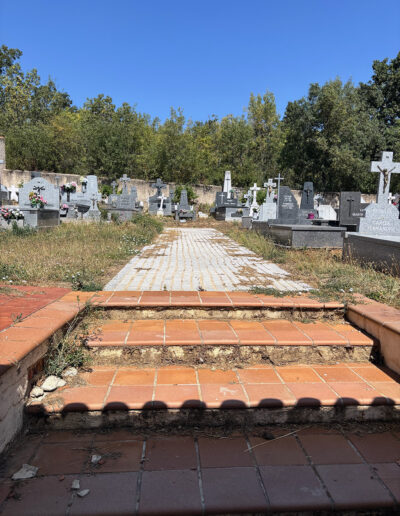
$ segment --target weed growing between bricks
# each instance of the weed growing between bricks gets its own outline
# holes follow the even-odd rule
[[[118,224],[104,222],[98,223],[65,223],[53,229],[42,231],[2,232],[0,260],[0,282],[15,284],[55,285],[71,287],[75,290],[99,291],[123,264],[144,246],[150,244],[163,228],[163,224],[155,218],[145,215],[137,215],[132,221]]]
[[[226,235],[265,259],[278,263],[285,263],[285,269],[293,275],[293,279],[306,282],[316,290],[311,291],[311,296],[323,301],[339,301],[345,304],[354,302],[354,294],[358,293],[376,301],[400,308],[400,278],[392,275],[389,271],[385,272],[379,272],[370,265],[360,265],[357,261],[342,262],[342,250],[316,249],[283,249],[275,245],[273,241],[254,231],[242,229],[235,225],[225,225],[220,228]],[[281,295],[271,289],[258,289],[257,292],[269,295]]]

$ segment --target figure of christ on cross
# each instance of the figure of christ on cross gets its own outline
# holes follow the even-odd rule
[[[400,163],[396,162],[393,162],[393,152],[386,151],[382,152],[382,157],[381,161],[371,161],[371,172],[377,172],[380,174],[379,178],[379,182],[377,200],[377,204],[388,204],[389,200],[389,195],[391,174],[396,173],[400,173]]]

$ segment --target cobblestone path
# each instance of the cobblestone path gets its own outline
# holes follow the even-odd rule
[[[262,259],[246,248],[214,229],[192,228],[167,228],[152,245],[146,247],[135,257],[105,286],[104,290],[114,291],[147,291],[174,290],[193,291],[203,289],[209,291],[222,291],[247,290],[252,287],[268,287],[283,291],[298,291],[311,289],[307,284],[292,280],[287,272],[275,264]]]

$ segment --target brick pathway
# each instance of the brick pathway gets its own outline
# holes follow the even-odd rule
[[[292,280],[287,272],[275,264],[262,259],[246,248],[241,246],[215,229],[192,228],[178,229],[167,228],[154,244],[146,247],[123,268],[106,286],[104,290],[137,291],[143,290],[148,291],[174,290],[195,291],[201,289],[208,291],[248,290],[252,287],[268,287],[283,291],[293,291],[310,290],[309,286],[304,283]]]
[[[35,516],[159,514],[180,515],[283,512],[288,511],[308,511],[312,514],[321,511],[387,510],[398,511],[400,502],[400,433],[392,426],[386,426],[381,433],[343,427],[339,430],[323,427],[263,428],[264,438],[255,434],[227,436],[199,433],[193,436],[136,435],[126,428],[103,433],[94,431],[78,434],[66,431],[27,436],[12,452],[0,469],[0,511],[3,516]],[[37,478],[15,483],[10,478],[25,462],[39,468]],[[78,479],[81,490],[90,489],[84,498],[71,489],[72,481]],[[91,464],[92,455],[102,455],[101,464]]]
[[[23,319],[69,292],[69,289],[53,287],[16,286],[0,285],[0,331],[6,329],[12,324]]]

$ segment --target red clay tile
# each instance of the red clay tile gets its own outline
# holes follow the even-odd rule
[[[331,503],[321,483],[311,467],[302,465],[296,466],[261,466],[260,471],[267,494],[270,501],[272,511],[282,512],[287,511],[293,511],[297,512],[310,510],[315,512],[331,509]]]
[[[171,294],[171,306],[200,306],[201,302],[200,300],[199,293],[197,292],[181,291],[183,292],[173,291]]]
[[[199,292],[200,299],[203,306],[219,306],[223,307],[228,306],[232,306],[232,303],[225,292]]]
[[[237,344],[238,340],[232,329],[228,323],[223,321],[208,320],[200,320],[198,323],[201,334],[204,344],[209,345]]]
[[[137,441],[141,441],[143,438],[137,435],[132,427],[127,428],[117,428],[119,429],[111,428],[101,428],[96,431],[93,436],[95,445],[100,442],[105,442],[130,441],[134,440]]]
[[[311,367],[307,366],[282,366],[280,367],[276,367],[276,370],[281,377],[282,377],[283,381],[292,383],[296,382],[300,383],[313,382],[322,382],[321,378],[315,373]]]
[[[314,323],[302,323],[297,321],[293,324],[299,329],[313,341],[314,345],[343,345],[348,344],[347,340],[335,331],[328,325],[323,323],[318,322]]]
[[[221,370],[199,369],[198,372],[199,382],[202,384],[232,384],[239,383],[236,375],[234,371],[230,370],[225,371]]]
[[[169,470],[167,471],[144,471],[142,478],[141,493],[139,511],[139,515],[158,515],[156,514],[173,515],[184,514],[197,515],[202,513],[201,506],[200,492],[197,474],[197,471],[189,470]]]
[[[245,384],[244,387],[249,398],[251,407],[265,407],[263,408],[274,407],[278,408],[286,406],[292,406],[295,404],[296,400],[292,393],[288,389],[286,385],[269,383],[270,384]]]
[[[156,408],[197,408],[202,406],[199,395],[197,385],[157,385],[155,389],[154,406]]]
[[[343,364],[338,364],[340,365],[313,366],[313,369],[327,382],[340,382],[344,381],[348,382],[355,381],[359,381],[359,377],[350,369]]]
[[[139,471],[141,462],[143,446],[143,440],[132,440],[130,441],[104,442],[96,442],[91,453],[101,455],[104,460],[104,464],[93,466],[90,461],[86,467],[86,471],[103,473],[110,472],[126,472]]]
[[[296,406],[330,406],[338,404],[341,404],[341,400],[330,388],[327,384],[321,383],[286,383],[287,386],[296,398]]]
[[[232,302],[233,306],[262,306],[262,301],[258,297],[253,294],[245,292],[227,292],[227,296]]]
[[[257,294],[257,298],[259,298],[262,302],[264,306],[269,307],[294,308],[294,299],[291,297],[282,297],[269,296],[262,294]]]
[[[320,434],[308,435],[300,433],[299,437],[307,454],[314,464],[353,464],[362,463],[362,459],[360,457],[354,450],[344,436],[340,435]]]
[[[86,445],[90,444],[93,440],[93,433],[89,432],[81,431],[57,430],[59,431],[53,431],[43,437],[43,443],[47,444],[52,443],[85,443]]]
[[[142,369],[131,368],[127,369],[118,369],[113,385],[116,386],[118,385],[123,386],[141,385],[150,386],[154,385],[155,375],[156,369]]]
[[[114,294],[107,301],[107,306],[110,307],[114,306],[116,307],[121,306],[128,307],[133,306],[137,306],[141,297],[142,293],[137,291],[120,291],[112,293]]]
[[[193,437],[178,436],[180,437],[156,438],[150,438],[146,444],[146,452],[144,465],[144,469],[149,471],[162,470],[183,470],[196,469],[197,463],[196,451]]]
[[[379,464],[373,464],[372,466],[374,470],[389,489],[396,499],[398,504],[400,501],[400,466],[396,463],[383,463]]]
[[[197,382],[195,370],[192,368],[186,367],[177,368],[171,367],[167,367],[158,369],[157,376],[157,385],[178,385],[182,384],[191,385],[197,385]]]
[[[93,368],[91,372],[80,373],[78,377],[79,380],[83,380],[87,385],[94,386],[108,386],[111,382],[114,376],[116,369],[114,368]]]
[[[151,408],[152,406],[153,386],[133,385],[128,386],[113,386],[111,389],[104,406],[105,410],[123,410],[134,409]]]
[[[111,346],[115,346],[124,347],[128,333],[126,329],[126,331],[110,331],[94,333],[89,336],[87,340],[87,345],[91,347],[95,347],[104,346],[104,347]]]
[[[373,365],[368,366],[370,367],[362,367],[352,366],[351,369],[365,380],[368,382],[393,382],[393,378],[390,374],[390,372]]]
[[[268,509],[268,505],[254,468],[250,467],[235,467],[233,468],[219,468],[203,469],[202,474],[202,484],[203,488],[206,512],[208,514],[237,514],[260,513],[265,514]]]
[[[336,509],[346,510],[357,509],[359,510],[363,508],[368,509],[388,507],[394,504],[388,492],[380,482],[372,476],[369,467],[364,464],[348,465],[350,464],[343,464],[341,465],[325,465],[317,466],[317,469],[329,492],[333,498]]]
[[[75,497],[69,512],[70,516],[88,516],[89,514],[104,515],[102,516],[115,514],[124,515],[133,514],[133,509],[136,503],[137,481],[138,474],[134,472],[124,473],[106,474],[87,475],[81,477],[81,489],[90,489],[90,495],[83,498]]]
[[[276,340],[272,336],[265,328],[261,323],[254,321],[231,320],[230,322],[231,326],[238,337],[242,345],[268,345],[275,344]]]
[[[254,368],[238,369],[238,373],[240,380],[244,383],[248,384],[282,383],[272,366],[269,368],[256,369]]]
[[[132,328],[128,336],[127,345],[131,344],[138,345],[162,345],[164,342],[164,320],[138,320],[133,322]]]
[[[254,455],[258,464],[262,466],[305,465],[307,464],[307,459],[297,441],[293,436],[288,436],[281,438],[268,440],[256,437],[250,437],[250,443],[252,447],[252,452]]]
[[[341,335],[348,341],[350,345],[357,345],[372,346],[374,343],[373,339],[367,336],[353,326],[349,324],[339,324],[329,323],[330,327]]]
[[[381,396],[374,388],[363,382],[332,382],[328,385],[342,398],[343,403],[346,405],[374,405],[378,404],[381,405],[387,403],[386,398]]]
[[[311,345],[312,343],[311,339],[303,334],[294,324],[289,321],[283,320],[272,320],[268,321],[262,321],[264,326],[272,335],[276,340],[278,344],[283,345]]]
[[[7,516],[26,516],[31,515],[50,516],[65,516],[71,497],[70,487],[72,482],[72,477],[66,477],[64,481],[60,482],[57,477],[44,477],[42,478],[36,478],[19,484],[16,490],[18,494],[16,498],[12,497],[7,500],[1,514]],[[38,493],[46,494],[38,497]]]
[[[249,467],[253,465],[253,460],[251,455],[249,452],[246,440],[242,437],[212,438],[200,437],[198,440],[201,468]]]
[[[110,320],[108,321],[104,321],[99,328],[102,332],[125,332],[125,333],[130,330],[132,323],[133,322],[125,322],[118,320]]]
[[[166,345],[200,345],[202,341],[201,340],[199,330],[196,321],[192,320],[166,320],[165,341]]]
[[[67,474],[77,474],[81,472],[85,466],[89,458],[89,448],[69,446],[64,443],[57,443],[53,444],[42,444],[39,448],[32,460],[31,464],[39,468],[39,474],[42,475]]]
[[[368,462],[381,463],[398,461],[400,458],[400,441],[393,436],[389,431],[380,433],[360,435],[351,434],[347,436]]]
[[[201,391],[204,402],[208,408],[246,408],[248,404],[247,398],[241,385],[231,384],[201,384]]]
[[[400,404],[400,384],[394,382],[390,383],[391,382],[371,382],[371,384],[379,393],[387,398],[389,404]]]
[[[32,464],[31,462],[37,451],[41,442],[41,436],[30,434],[32,435],[27,435],[18,440],[18,443],[15,443],[6,455],[6,460],[2,460],[0,463],[0,479],[10,477],[21,468],[21,465],[25,463]]]
[[[170,292],[164,291],[149,291],[147,292],[143,292],[142,296],[140,300],[140,306],[170,306]]]

